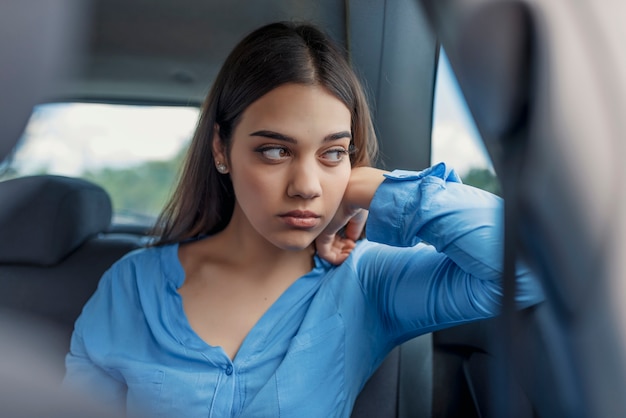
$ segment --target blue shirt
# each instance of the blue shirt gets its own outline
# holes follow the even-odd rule
[[[130,416],[173,417],[348,417],[362,386],[393,347],[420,334],[495,315],[501,307],[502,203],[498,197],[459,183],[455,174],[441,163],[422,172],[394,171],[379,187],[372,202],[367,225],[368,240],[361,240],[345,262],[335,267],[316,256],[314,269],[294,282],[266,312],[248,334],[232,362],[221,348],[206,344],[189,326],[178,289],[184,282],[184,273],[179,261],[177,244],[135,251],[114,264],[105,275],[77,321],[67,361],[66,383],[86,389],[108,403],[119,404]],[[542,299],[540,288],[528,271],[521,267],[517,271],[518,305],[526,307]]]

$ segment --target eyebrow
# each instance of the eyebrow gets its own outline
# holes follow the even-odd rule
[[[273,131],[265,130],[262,130],[251,133],[250,136],[259,136],[273,139],[290,143],[296,144],[298,142],[295,138],[282,134]],[[324,142],[338,140],[343,138],[347,138],[352,139],[352,134],[348,131],[343,131],[335,133],[326,136],[323,140]]]

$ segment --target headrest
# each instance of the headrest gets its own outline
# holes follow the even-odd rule
[[[47,266],[56,264],[74,250],[88,238],[107,229],[111,223],[112,207],[110,198],[104,189],[85,180],[51,175],[42,175],[19,178],[0,182],[0,263],[15,263]]]

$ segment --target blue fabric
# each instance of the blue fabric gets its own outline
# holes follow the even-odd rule
[[[441,163],[422,172],[397,171],[390,174],[377,191],[371,205],[367,229],[368,240],[361,241],[344,263],[336,267],[316,257],[314,269],[293,283],[251,330],[232,362],[220,347],[209,346],[195,334],[187,321],[177,289],[183,284],[184,274],[177,255],[178,245],[138,250],[119,261],[103,277],[97,290],[78,319],[67,359],[66,383],[83,388],[107,402],[118,404],[131,416],[170,417],[349,417],[355,399],[368,378],[394,346],[420,334],[497,314],[501,306],[502,200],[488,193],[459,183],[456,174]],[[518,268],[518,302],[520,307],[532,305],[543,298],[538,284],[525,268]]]

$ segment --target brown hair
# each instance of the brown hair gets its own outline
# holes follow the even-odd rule
[[[339,48],[323,33],[312,25],[281,22],[267,25],[256,30],[244,38],[229,55],[219,73],[203,105],[197,128],[187,153],[176,189],[157,221],[154,232],[158,239],[155,245],[177,242],[197,236],[217,233],[226,227],[232,215],[235,198],[230,176],[221,174],[216,170],[212,149],[212,141],[215,126],[219,127],[218,135],[226,150],[230,151],[230,138],[245,109],[271,90],[286,83],[323,86],[346,105],[351,111],[352,145],[355,151],[350,158],[353,167],[371,165],[377,149],[377,143],[365,94],[357,77]]]

